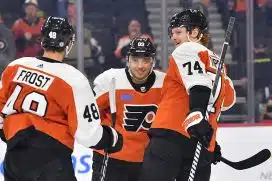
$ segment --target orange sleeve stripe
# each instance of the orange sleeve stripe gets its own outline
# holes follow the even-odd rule
[[[230,80],[231,81],[232,80],[225,79],[225,94],[223,103],[223,107],[222,109],[223,111],[227,110],[232,107],[233,103],[234,104],[236,100],[236,94],[235,90],[231,84]]]
[[[209,56],[208,51],[202,51],[198,53],[198,55],[200,59],[200,60],[205,66],[206,71],[208,69],[206,68],[210,65],[207,65],[210,63],[208,63],[210,59]]]
[[[176,74],[178,79],[181,84],[183,84],[183,82],[178,68],[177,64],[176,64],[174,59],[173,56],[170,56],[169,60],[169,64],[172,64],[173,65],[173,69],[175,73]]]
[[[107,92],[105,93],[100,96],[96,98],[97,104],[99,108],[100,112],[108,108],[109,108],[110,104],[109,106],[109,93]]]

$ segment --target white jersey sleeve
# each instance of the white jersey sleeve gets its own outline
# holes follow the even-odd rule
[[[180,76],[185,87],[188,93],[190,89],[194,86],[198,85],[205,86],[211,89],[212,87],[212,81],[210,77],[207,73],[206,70],[206,66],[204,62],[199,55],[199,52],[203,51],[207,51],[207,49],[203,46],[197,43],[189,42],[185,43],[183,43],[183,44],[176,48],[172,54],[172,56],[178,68]],[[208,56],[208,51],[207,54]]]
[[[96,95],[96,98],[98,98],[104,94],[108,92],[109,92],[111,79],[113,78],[117,69],[109,69],[102,73],[97,76],[94,81],[94,91]]]
[[[74,136],[78,143],[79,143],[87,147],[90,147],[95,145],[101,140],[103,133],[103,128],[100,124],[101,122],[97,104],[91,88],[87,79],[82,75],[80,78],[81,80],[76,81],[72,88],[74,100],[74,105],[71,105],[69,113],[71,113],[70,116],[68,114],[68,120],[72,128],[76,128],[75,134]],[[76,115],[77,121],[77,123],[73,120]],[[72,124],[78,124],[76,125],[71,125]]]

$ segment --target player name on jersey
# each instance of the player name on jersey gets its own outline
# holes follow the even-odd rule
[[[40,72],[33,70],[31,70],[20,67],[18,70],[16,75],[13,80],[14,82],[23,83],[36,88],[39,89],[46,91],[50,86],[52,83],[54,79],[54,77],[50,76]]]

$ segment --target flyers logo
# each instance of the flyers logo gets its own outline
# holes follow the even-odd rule
[[[210,55],[210,66],[216,69],[217,69],[219,61],[219,57],[218,57],[215,55]]]
[[[157,111],[158,106],[154,104],[144,105],[133,105],[125,104],[124,107],[124,121],[123,126],[126,131],[130,131],[137,132],[149,130],[150,127],[155,118],[155,115]]]

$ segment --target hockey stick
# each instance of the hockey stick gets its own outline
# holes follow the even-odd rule
[[[250,168],[258,165],[264,162],[270,158],[271,157],[271,153],[268,149],[264,149],[262,150],[256,154],[244,160],[242,160],[238,162],[234,162],[230,161],[223,157],[222,156],[220,160],[231,167],[238,170],[242,170]]]
[[[221,73],[224,66],[224,61],[229,42],[233,28],[235,22],[235,18],[234,17],[230,17],[227,29],[226,31],[225,38],[221,52],[220,59],[218,65],[218,67],[216,71],[216,75],[212,90],[212,95],[215,96],[216,91]],[[200,155],[201,150],[202,148],[202,144],[199,142],[198,141],[195,153],[193,159],[193,161],[189,176],[188,181],[193,181],[195,176],[196,169]]]
[[[109,95],[110,108],[112,121],[112,125],[113,129],[115,127],[116,119],[116,105],[115,88],[115,78],[112,78],[110,85],[109,94]],[[106,149],[105,152],[105,154],[103,160],[102,166],[100,174],[100,181],[104,181],[105,179],[105,178],[107,167],[108,162],[109,158],[109,154]]]

